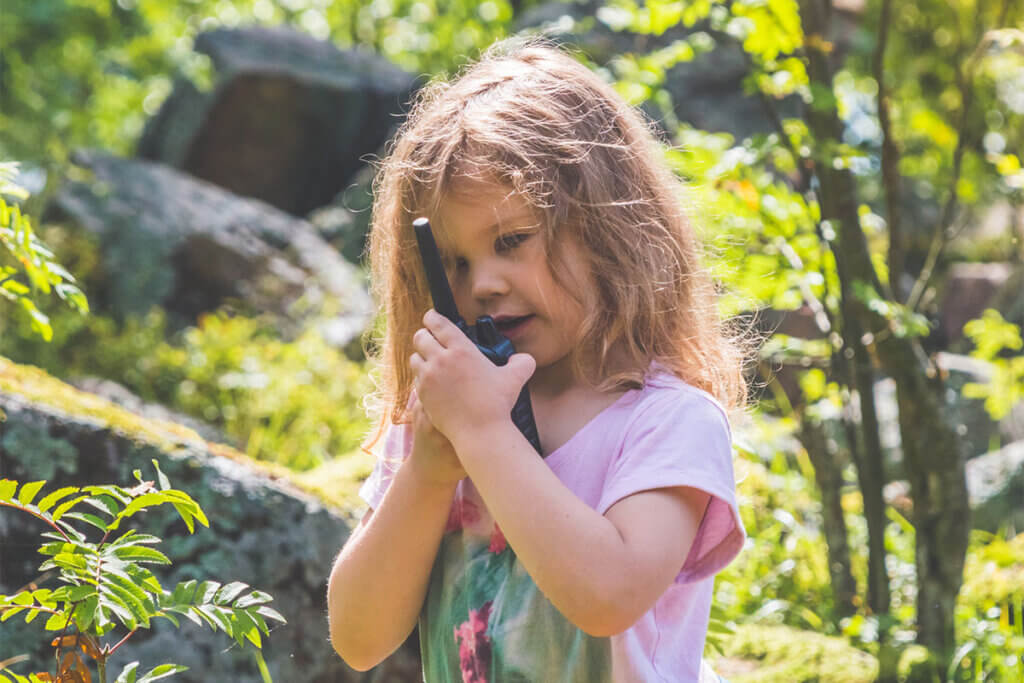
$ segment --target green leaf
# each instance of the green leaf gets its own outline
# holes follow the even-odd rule
[[[218,604],[229,604],[245,591],[250,586],[241,582],[232,582],[223,586],[218,592],[213,601]]]
[[[88,497],[88,495],[82,495],[61,503],[54,511],[52,515],[53,520],[56,521],[60,520],[63,515],[69,510]]]
[[[68,615],[62,612],[59,612],[51,615],[45,624],[44,629],[50,631],[56,631],[63,630],[67,625],[69,621]]]
[[[8,479],[0,480],[0,501],[10,501],[18,487],[18,481]]]
[[[139,665],[139,661],[133,661],[125,666],[115,681],[115,683],[136,683],[136,672]]]
[[[257,613],[269,619],[273,619],[282,623],[287,623],[286,619],[275,610],[266,606],[261,606],[257,609]]]
[[[254,590],[249,594],[241,597],[236,600],[233,605],[236,608],[246,608],[271,602],[273,600],[272,596],[264,592]]]
[[[139,679],[138,683],[146,683],[168,677],[180,672],[187,671],[188,667],[182,665],[170,664],[164,664],[156,667]]]
[[[161,490],[167,491],[165,490],[171,489],[171,485],[166,475],[162,472],[156,459],[152,459],[151,461],[157,473],[158,481]]]
[[[77,629],[81,632],[86,633],[89,629],[96,617],[99,598],[98,593],[94,593],[76,605],[73,613]]]
[[[78,487],[69,486],[60,488],[48,494],[40,500],[37,507],[42,512],[46,512],[58,501],[78,491]]]
[[[152,548],[141,546],[132,545],[130,546],[115,548],[113,551],[118,558],[124,560],[132,560],[142,562],[150,562],[162,564],[171,564],[171,560],[163,553]]]
[[[105,532],[108,530],[108,524],[103,520],[97,516],[90,513],[69,512],[64,515],[64,519],[69,518],[78,520],[92,525]]]
[[[23,505],[30,505],[41,488],[46,484],[46,480],[40,480],[38,481],[30,482],[23,485],[18,495],[18,501]]]

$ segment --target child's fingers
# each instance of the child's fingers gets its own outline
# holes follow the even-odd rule
[[[428,359],[435,355],[445,348],[435,337],[432,332],[421,327],[413,336],[413,347],[424,359]]]
[[[440,343],[444,348],[451,348],[452,345],[464,340],[468,342],[468,340],[459,328],[449,320],[435,311],[434,309],[429,309],[423,317],[423,323],[426,328]]]

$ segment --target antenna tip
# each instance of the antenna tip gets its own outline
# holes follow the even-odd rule
[[[418,217],[413,222],[413,227],[417,228],[425,225],[429,225],[429,219],[425,217]]]

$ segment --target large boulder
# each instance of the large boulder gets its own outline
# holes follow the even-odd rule
[[[216,30],[198,35],[194,49],[209,56],[217,73],[213,92],[203,93],[187,81],[180,81],[155,117],[148,124],[136,150],[140,157],[168,164],[244,196],[255,197],[292,214],[301,216],[329,202],[346,184],[349,178],[363,165],[362,156],[376,151],[385,141],[401,115],[414,86],[414,78],[378,56],[362,50],[342,50],[294,29],[254,27]]]
[[[999,450],[975,458],[967,463],[967,480],[969,497],[973,515],[972,527],[994,532],[1007,526],[1019,530],[1024,528],[1024,440],[1007,445]]]
[[[0,360],[0,476],[25,481],[47,479],[49,487],[107,483],[132,484],[134,468],[152,476],[151,459],[156,459],[174,486],[192,495],[210,519],[210,529],[200,527],[190,536],[175,516],[154,508],[138,521],[142,531],[164,538],[161,548],[175,563],[158,574],[164,586],[191,579],[240,580],[275,597],[272,604],[289,622],[274,628],[262,651],[274,680],[308,683],[341,683],[351,681],[415,681],[421,677],[414,642],[369,674],[360,674],[347,668],[328,643],[326,616],[326,581],[334,556],[349,534],[356,510],[333,509],[294,485],[285,471],[256,464],[231,448],[206,441],[196,433],[177,424],[142,418],[95,396],[70,387],[36,369]],[[184,682],[261,681],[252,653],[241,650],[223,635],[183,620],[180,630],[158,619],[154,631],[138,631],[118,652],[111,669],[118,672],[128,662],[139,659],[146,668],[170,661],[191,667],[176,679]],[[0,558],[0,592],[11,593],[38,577],[40,534],[46,528],[28,515],[4,508],[0,513],[3,552]],[[47,666],[52,650],[40,624],[16,618],[0,624],[4,657],[28,653],[31,665]]]
[[[268,312],[295,322],[327,312],[331,314],[322,327],[329,342],[342,346],[364,331],[373,308],[361,272],[340,256],[311,225],[262,202],[241,197],[157,163],[124,159],[100,153],[86,152],[76,154],[76,163],[92,171],[93,180],[69,182],[57,195],[47,216],[62,218],[99,235],[108,285],[105,289],[106,302],[116,314],[146,313],[154,304],[191,319],[232,299],[247,313]]]

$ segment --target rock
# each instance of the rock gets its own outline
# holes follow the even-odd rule
[[[256,200],[241,198],[206,182],[196,180],[165,165],[144,161],[122,159],[100,153],[77,153],[75,162],[93,171],[93,182],[69,182],[58,194],[48,214],[58,214],[99,235],[108,282],[106,305],[117,314],[143,314],[156,304],[192,320],[228,300],[238,300],[245,313],[269,312],[296,323],[326,311],[331,317],[322,327],[330,344],[343,346],[362,332],[370,319],[372,305],[360,272],[323,240],[312,225]]]
[[[1024,529],[1024,440],[1007,445],[1001,449],[972,458],[965,464],[969,502],[972,512],[972,528],[993,532],[1008,525],[1017,530]],[[904,480],[894,480],[885,485],[884,496],[887,504],[893,505],[909,518],[913,503],[910,497],[909,484]]]
[[[145,418],[178,424],[194,431],[206,440],[237,447],[233,440],[220,430],[193,417],[177,412],[157,403],[148,403],[123,385],[111,380],[98,377],[83,377],[70,380],[70,385],[84,392],[102,397],[130,412]]]
[[[773,117],[762,98],[747,94],[742,83],[751,71],[739,43],[727,36],[721,26],[717,32],[722,38],[714,47],[668,69],[663,87],[672,97],[674,114],[678,119],[704,131],[731,133],[737,141],[756,134],[776,131]],[[525,11],[516,23],[516,31],[534,30],[542,32],[554,41],[579,47],[589,58],[602,65],[608,65],[614,57],[625,54],[643,55],[700,32],[705,41],[712,32],[708,21],[700,21],[689,28],[680,22],[659,35],[644,35],[615,30],[595,17],[597,10],[608,3],[582,0],[574,3],[548,2]],[[829,36],[835,58],[840,61],[854,39],[863,7],[849,1],[834,13],[833,35]],[[798,97],[792,95],[772,102],[781,119],[798,116],[802,105]],[[642,106],[653,119],[660,120],[665,115],[649,102]]]
[[[174,487],[189,493],[203,508],[211,524],[190,536],[173,514],[155,508],[138,521],[140,529],[165,539],[160,548],[174,560],[173,567],[154,569],[165,586],[188,579],[240,580],[275,597],[271,605],[289,621],[274,628],[262,651],[274,680],[308,683],[336,683],[377,680],[414,681],[420,678],[415,643],[409,644],[372,672],[360,675],[346,667],[329,646],[326,619],[326,581],[334,556],[349,534],[354,512],[331,509],[290,483],[286,471],[256,464],[229,447],[208,442],[182,425],[139,417],[105,400],[67,386],[37,369],[0,360],[0,469],[5,477],[25,481],[47,479],[47,491],[59,486],[110,483],[133,484],[133,468],[152,476],[151,459],[156,459]],[[169,661],[191,667],[175,679],[185,682],[261,681],[251,654],[233,645],[225,636],[183,619],[180,631],[160,620],[157,629],[137,632],[118,653],[111,667],[116,671],[134,659],[149,667]],[[41,526],[29,516],[5,508],[0,513],[4,552],[0,558],[0,592],[12,593],[37,577]],[[41,625],[16,618],[0,624],[4,655],[29,654],[33,663],[53,655]]]
[[[373,198],[372,183],[376,169],[371,165],[367,165],[357,172],[346,187],[327,205],[314,210],[307,218],[316,227],[321,235],[351,263],[360,263],[363,259],[370,223]]]
[[[971,460],[967,464],[967,481],[969,498],[973,514],[972,527],[994,532],[1008,524],[1018,530],[1024,529],[1024,441],[1019,441]]]
[[[180,82],[156,116],[148,123],[136,151],[141,158],[164,162],[244,196],[257,198],[294,215],[303,215],[324,204],[345,187],[352,175],[363,165],[362,156],[377,150],[390,134],[413,89],[414,78],[378,56],[362,50],[340,50],[329,43],[289,28],[253,28],[219,29],[198,35],[194,49],[211,57],[218,78],[212,93],[201,94],[190,83]]]
[[[1011,264],[1001,263],[956,263],[951,266],[943,288],[945,292],[940,307],[940,331],[950,343],[962,338],[964,324],[973,319],[980,317],[984,310],[989,307],[996,295],[1012,274]]]

